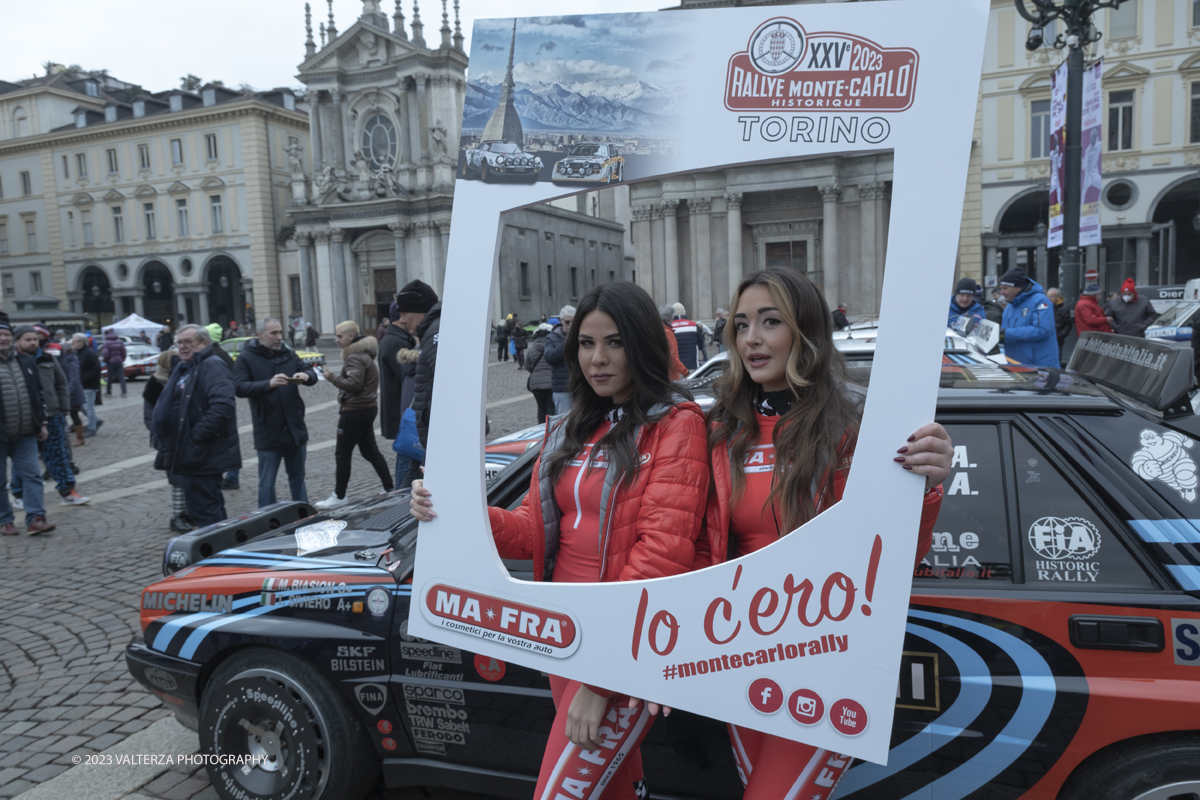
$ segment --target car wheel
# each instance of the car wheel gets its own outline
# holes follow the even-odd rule
[[[1093,756],[1070,777],[1059,796],[1061,800],[1080,800],[1102,797],[1108,800],[1165,800],[1192,799],[1200,796],[1200,736],[1193,734],[1179,734],[1148,741],[1118,744]]]
[[[223,799],[304,797],[316,800],[333,797],[360,800],[378,777],[378,758],[362,724],[335,689],[310,666],[288,654],[271,650],[250,650],[235,655],[221,665],[207,685],[201,702],[200,727],[201,753],[229,757],[230,764],[208,763],[207,770],[211,783]],[[244,759],[249,756],[258,757],[248,771]]]
[[[481,165],[480,176],[481,174],[481,179],[485,182],[491,182],[491,174],[489,170],[488,164],[485,160]]]

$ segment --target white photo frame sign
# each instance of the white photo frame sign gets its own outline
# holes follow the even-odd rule
[[[688,77],[678,100],[676,125],[654,132],[671,140],[660,154],[626,159],[624,180],[705,169],[719,164],[877,150],[894,150],[893,193],[878,343],[855,461],[841,501],[781,541],[744,558],[683,576],[639,582],[592,584],[532,583],[510,579],[491,541],[482,464],[489,303],[502,212],[578,190],[545,182],[500,184],[458,179],[450,238],[426,474],[439,517],[420,527],[409,634],[879,763],[886,764],[924,482],[892,464],[895,451],[913,431],[933,418],[944,329],[944,287],[952,283],[988,9],[986,0],[910,0],[865,4],[831,4],[586,17],[594,29],[632,24],[658,26],[667,44],[654,57],[687,65]],[[546,21],[517,20],[517,31]]]

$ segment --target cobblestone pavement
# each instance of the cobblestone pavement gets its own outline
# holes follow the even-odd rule
[[[14,797],[70,769],[73,757],[103,752],[168,715],[167,709],[128,676],[122,651],[137,632],[139,589],[161,577],[162,548],[169,539],[170,492],[163,474],[155,470],[142,415],[141,395],[146,381],[129,382],[127,399],[109,398],[97,412],[105,424],[73,457],[82,470],[77,488],[92,499],[86,506],[60,507],[51,483],[46,490],[48,518],[58,529],[42,536],[0,537],[0,601],[5,613],[0,619],[0,798]],[[322,499],[333,490],[337,390],[325,382],[304,389],[309,433],[307,484],[310,501]],[[536,423],[535,402],[525,388],[525,374],[509,362],[488,367],[488,398],[493,437]],[[167,771],[139,789],[143,796],[180,800],[215,797],[203,770]],[[256,507],[256,467],[248,463],[242,470],[239,490],[224,493],[230,517]],[[378,478],[357,454],[348,494],[359,497],[380,491]],[[243,462],[255,458],[248,403],[237,402]],[[282,469],[277,486],[281,497],[286,497],[286,480]],[[337,351],[328,354],[331,369],[341,367]],[[391,462],[390,442],[378,440]],[[388,793],[397,798],[419,795]]]

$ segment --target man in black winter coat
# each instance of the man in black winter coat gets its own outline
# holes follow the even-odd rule
[[[544,346],[543,357],[552,369],[552,388],[555,414],[560,415],[570,412],[572,400],[569,388],[569,372],[565,359],[565,345],[576,311],[574,306],[567,305],[562,308],[559,315],[559,324],[554,326],[548,335]]]
[[[414,378],[414,392],[412,404],[416,417],[418,435],[422,448],[427,448],[429,423],[431,414],[431,401],[435,376],[438,340],[442,306],[440,301],[431,307],[416,330],[416,336],[419,342],[419,350]],[[420,463],[413,462],[408,472],[406,485],[411,486],[412,481],[421,478]]]
[[[186,497],[186,503],[192,520],[199,527],[221,521],[227,517],[220,487],[222,472],[241,468],[240,446],[237,429],[235,389],[231,370],[217,354],[207,330],[195,325],[186,325],[177,331],[176,342],[180,358],[156,404],[153,420],[160,449],[156,467],[167,470],[181,479]]]
[[[304,420],[305,405],[298,388],[300,384],[311,386],[318,382],[315,371],[302,363],[296,352],[283,344],[283,326],[277,318],[264,318],[258,325],[258,339],[247,342],[234,363],[233,370],[236,396],[249,399],[258,461],[258,508],[277,502],[275,485],[281,461],[286,467],[292,500],[306,503],[305,468],[308,433]]]
[[[414,336],[426,315],[438,300],[433,288],[419,280],[414,280],[399,290],[389,311],[389,323],[380,342],[378,359],[380,392],[379,415],[382,436],[394,441],[398,433],[405,410],[411,405],[415,392],[416,366],[419,354]],[[397,453],[395,465],[395,483],[398,488],[407,488],[406,478],[412,466],[410,459]]]
[[[89,438],[95,435],[102,421],[97,418],[95,407],[96,398],[99,393],[102,369],[98,355],[88,342],[87,335],[80,333],[72,335],[71,345],[75,352],[79,363],[80,380],[84,394],[84,407],[88,420],[85,430],[85,436]]]

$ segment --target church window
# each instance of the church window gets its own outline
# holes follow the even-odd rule
[[[391,119],[383,114],[375,114],[368,119],[363,128],[361,150],[370,163],[372,169],[377,170],[385,166],[392,167],[395,163],[398,138],[396,129]]]

